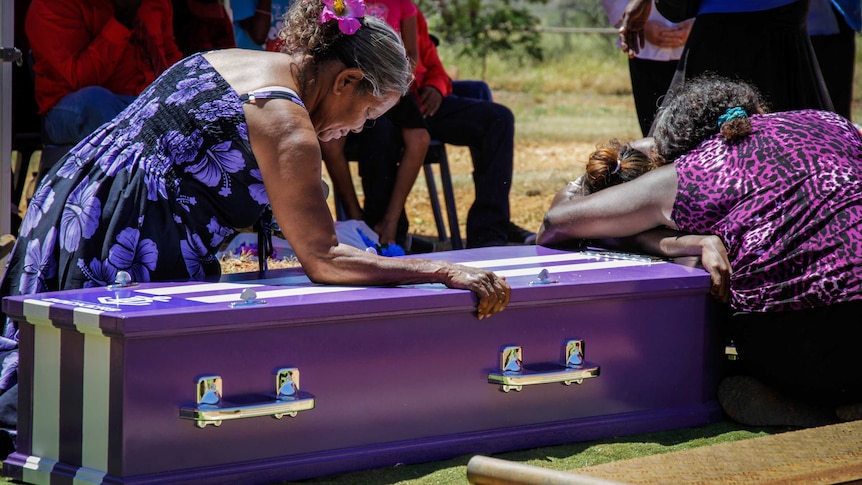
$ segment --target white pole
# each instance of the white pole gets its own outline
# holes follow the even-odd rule
[[[11,164],[11,117],[12,63],[6,62],[0,62],[0,235],[9,233],[11,229],[11,179],[12,175]],[[3,0],[0,4],[0,47],[9,48],[14,47],[14,2],[10,0]],[[0,275],[5,269],[6,257],[0,260]]]

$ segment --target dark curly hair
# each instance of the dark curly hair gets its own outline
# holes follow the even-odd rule
[[[704,140],[720,132],[730,144],[751,133],[751,124],[748,116],[734,118],[723,123],[719,129],[718,119],[731,108],[740,107],[749,115],[766,112],[766,107],[758,91],[752,86],[744,82],[727,78],[712,74],[708,74],[684,83],[678,88],[668,93],[666,101],[657,113],[654,132],[657,154],[667,162],[672,162],[685,153],[693,149]]]

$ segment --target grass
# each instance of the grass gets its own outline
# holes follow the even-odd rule
[[[572,41],[570,49],[562,47],[560,36],[547,36],[545,42],[547,57],[544,62],[532,62],[494,57],[489,59],[484,79],[492,89],[496,101],[511,108],[516,118],[516,143],[529,142],[553,143],[562,142],[595,142],[611,137],[633,137],[639,135],[639,128],[633,116],[634,110],[626,57],[610,42],[608,36],[594,35],[582,35]],[[444,46],[441,55],[449,70],[462,79],[475,79],[481,76],[478,64],[457,56]]]
[[[749,428],[725,420],[700,427],[688,428],[623,437],[612,438],[496,454],[496,458],[558,471],[570,471],[614,461],[662,453],[691,449],[703,446],[752,438],[785,431],[783,428]],[[466,465],[472,455],[466,455],[448,460],[355,472],[307,480],[298,483],[320,485],[383,485],[398,484],[421,485],[456,485],[467,484]]]

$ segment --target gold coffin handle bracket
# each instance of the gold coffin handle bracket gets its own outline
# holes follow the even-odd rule
[[[600,373],[600,366],[594,363],[588,362],[584,359],[585,344],[583,340],[573,339],[565,342],[563,348],[563,364],[551,369],[533,370],[527,369],[523,363],[523,354],[521,346],[506,346],[501,350],[500,359],[500,371],[488,374],[488,382],[501,385],[501,391],[506,392],[512,390],[521,391],[524,386],[553,383],[562,383],[569,386],[573,383],[581,384],[584,379],[598,377]]]
[[[228,420],[264,416],[272,416],[278,420],[285,416],[296,417],[298,412],[313,409],[315,405],[315,399],[313,395],[299,390],[299,370],[295,368],[282,368],[276,372],[276,386],[275,400],[241,405],[229,403],[223,400],[223,385],[222,378],[216,375],[202,377],[197,380],[195,389],[196,397],[196,407],[185,406],[180,408],[180,418],[194,420],[199,429],[209,425],[220,426],[223,420]]]

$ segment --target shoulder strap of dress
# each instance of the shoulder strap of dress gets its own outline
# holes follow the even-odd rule
[[[293,102],[305,109],[308,109],[306,107],[295,91],[289,88],[281,86],[267,86],[239,96],[242,102],[247,102],[254,103],[256,99],[285,99]]]

